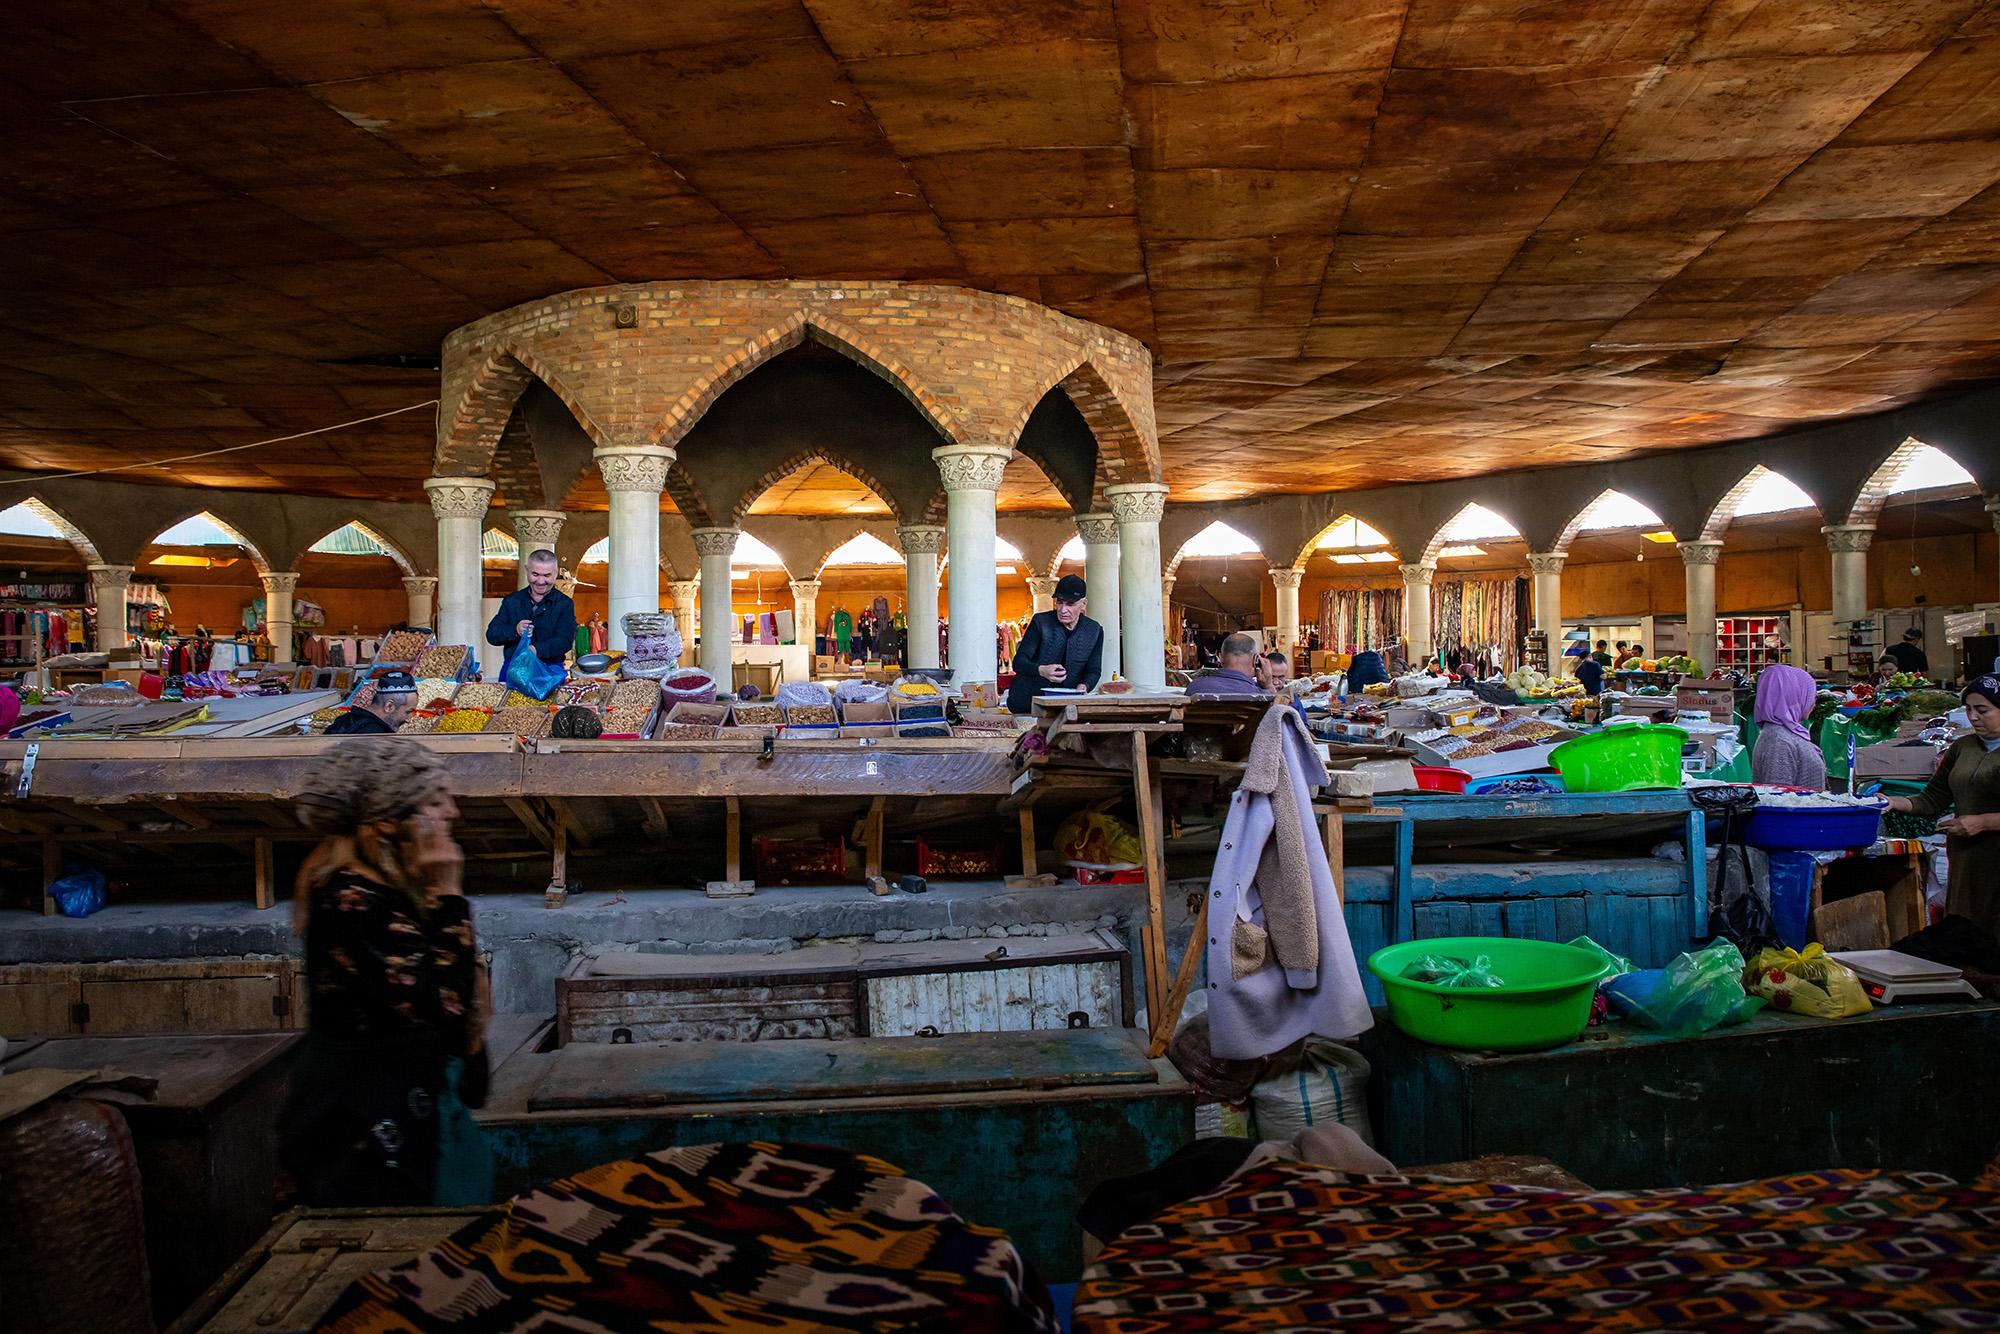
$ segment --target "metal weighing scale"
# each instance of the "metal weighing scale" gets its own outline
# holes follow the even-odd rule
[[[1980,992],[1963,977],[1961,970],[1891,950],[1864,950],[1837,953],[1827,956],[1854,970],[1872,1002],[1879,1004],[1959,998],[1978,1000]]]

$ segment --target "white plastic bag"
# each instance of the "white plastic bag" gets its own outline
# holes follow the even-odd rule
[[[1372,1149],[1375,1144],[1366,1101],[1370,1064],[1356,1049],[1327,1039],[1309,1038],[1297,1049],[1274,1057],[1250,1095],[1257,1139],[1287,1141],[1310,1126],[1334,1123],[1345,1125]]]

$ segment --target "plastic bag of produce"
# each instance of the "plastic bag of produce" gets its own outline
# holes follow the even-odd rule
[[[837,683],[834,689],[834,696],[841,706],[853,703],[880,703],[887,699],[888,688],[881,684],[860,679],[847,679]]]
[[[1640,1025],[1676,1036],[1689,1036],[1747,1020],[1766,1004],[1764,997],[1747,995],[1742,982],[1744,962],[1735,944],[1719,938],[1701,950],[1681,954],[1663,969],[1638,969],[1604,983],[1601,988],[1614,1011]]]
[[[1261,1140],[1287,1141],[1311,1126],[1339,1123],[1354,1131],[1365,1144],[1375,1145],[1366,1103],[1370,1065],[1354,1048],[1322,1038],[1308,1038],[1296,1047],[1272,1056],[1250,1095],[1255,1134]]]
[[[1482,954],[1470,960],[1448,955],[1426,954],[1411,961],[1400,974],[1403,978],[1432,985],[1461,989],[1492,989],[1504,987],[1506,982],[1492,973],[1490,959]]]
[[[78,918],[86,917],[105,906],[107,881],[103,871],[87,862],[73,861],[68,864],[63,875],[49,886],[49,892],[62,915]]]
[[[533,700],[547,700],[567,679],[567,667],[561,662],[549,663],[542,660],[534,648],[531,636],[523,636],[503,669],[503,679],[508,686]]]
[[[1827,956],[1817,941],[1799,952],[1788,948],[1766,948],[1758,952],[1748,963],[1744,975],[1747,991],[1767,999],[1775,1010],[1821,1018],[1839,1018],[1866,1013],[1873,1007],[1858,977],[1848,967]]]
[[[803,707],[832,707],[834,696],[825,685],[810,681],[782,683],[778,686],[774,701],[784,708]]]

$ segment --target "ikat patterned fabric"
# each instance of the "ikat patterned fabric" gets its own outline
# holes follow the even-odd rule
[[[1278,1159],[1126,1232],[1105,1250],[1077,1288],[1075,1334],[1181,1334],[1185,1331],[1389,1331],[1530,1330],[1875,1331],[2000,1329],[2000,1192],[1934,1175],[1829,1171],[1702,1189],[1587,1194],[1493,1184],[1451,1184],[1355,1175]]]
[[[1002,1232],[966,1223],[934,1192],[880,1160],[823,1147],[749,1143],[683,1147],[607,1164],[529,1191],[403,1265],[359,1279],[335,1304],[317,1328],[337,1334],[512,1334],[606,1334],[645,1330],[682,1334],[806,1334],[810,1331],[938,1332],[942,1334],[1057,1334],[1047,1291]]]

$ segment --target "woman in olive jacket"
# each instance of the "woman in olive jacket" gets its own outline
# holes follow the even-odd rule
[[[2000,936],[2000,676],[1985,675],[1968,684],[1962,696],[1972,732],[1947,748],[1926,788],[1915,796],[1890,798],[1890,809],[1934,818],[1951,811],[1937,826],[1947,837],[1949,872],[1947,912],[1971,919],[1992,935]]]

